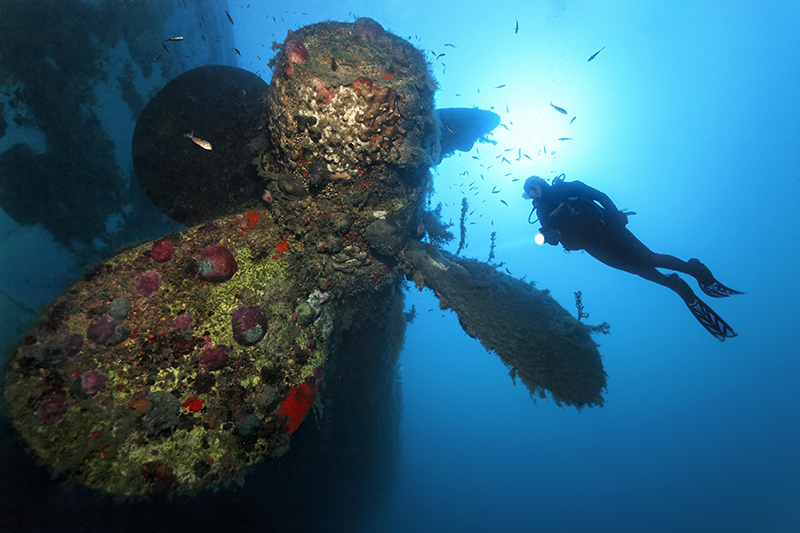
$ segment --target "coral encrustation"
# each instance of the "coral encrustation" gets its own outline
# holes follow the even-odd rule
[[[263,211],[245,233],[241,226],[242,215],[233,215],[166,237],[173,247],[170,259],[156,262],[152,252],[164,244],[146,244],[120,254],[92,271],[59,298],[33,327],[10,361],[4,385],[6,411],[21,435],[53,471],[110,494],[128,497],[179,493],[192,494],[204,488],[233,481],[266,455],[280,456],[288,447],[288,432],[294,432],[302,416],[294,415],[288,425],[278,413],[282,402],[301,384],[314,378],[314,370],[326,361],[328,326],[321,328],[322,321],[332,322],[328,302],[315,310],[302,328],[290,321],[290,311],[301,305],[315,286],[299,285],[304,278],[287,272],[304,272],[307,264],[286,236]],[[231,426],[220,421],[246,419],[248,423]],[[238,262],[229,250],[236,250]]]

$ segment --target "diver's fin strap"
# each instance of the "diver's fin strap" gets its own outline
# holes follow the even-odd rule
[[[711,297],[717,298],[721,298],[744,293],[730,288],[714,280],[714,282],[706,285],[700,284],[701,290],[706,294]]]
[[[690,310],[697,320],[716,338],[722,342],[727,338],[734,337],[738,335],[728,324],[700,299],[695,299],[695,301],[687,304]]]

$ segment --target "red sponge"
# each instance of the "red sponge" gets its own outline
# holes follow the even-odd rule
[[[312,383],[305,382],[300,385],[296,386],[290,390],[288,395],[281,404],[277,415],[286,420],[286,426],[287,434],[290,435],[297,429],[307,414],[313,403],[317,392],[317,387]]]

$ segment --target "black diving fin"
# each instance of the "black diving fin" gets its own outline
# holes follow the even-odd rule
[[[698,298],[693,303],[687,303],[688,307],[697,320],[716,338],[722,342],[727,338],[734,337],[738,335],[729,325],[706,304]]]
[[[744,293],[730,288],[722,284],[716,280],[709,269],[701,262],[695,258],[687,260],[687,263],[691,269],[688,273],[697,279],[699,285],[702,291],[709,296],[715,298],[721,298]]]
[[[700,284],[701,290],[710,297],[721,298],[745,293],[737,291],[726,286],[715,280],[711,283],[706,285]]]

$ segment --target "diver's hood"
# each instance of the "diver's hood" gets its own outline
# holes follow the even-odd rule
[[[534,175],[527,178],[523,186],[524,191],[522,197],[527,200],[533,200],[528,191],[533,185],[540,185],[540,183],[546,181],[542,178]]]

